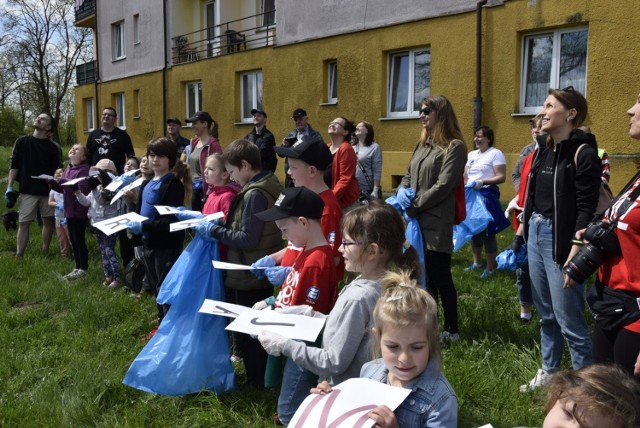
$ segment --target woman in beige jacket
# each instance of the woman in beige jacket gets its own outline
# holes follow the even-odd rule
[[[423,128],[421,138],[415,149],[406,173],[398,189],[398,200],[405,209],[408,216],[418,218],[423,237],[425,258],[424,262],[427,281],[427,288],[436,300],[441,297],[444,314],[444,328],[440,338],[446,341],[459,340],[458,327],[457,296],[451,272],[451,256],[453,249],[453,228],[455,201],[455,189],[462,178],[467,156],[467,151],[455,113],[449,100],[443,96],[429,96],[422,101],[420,116]],[[415,197],[412,201],[406,193],[407,188],[415,189]]]

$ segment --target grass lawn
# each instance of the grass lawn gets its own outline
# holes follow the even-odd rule
[[[86,238],[91,249],[89,276],[69,284],[61,278],[74,267],[72,261],[58,256],[55,238],[48,256],[40,251],[40,229],[33,223],[30,244],[23,260],[12,260],[15,249],[15,232],[0,231],[0,410],[0,426],[75,426],[189,427],[200,426],[233,427],[272,427],[271,416],[275,414],[277,391],[260,391],[241,386],[233,392],[219,397],[208,392],[180,397],[157,396],[122,385],[122,379],[131,362],[143,347],[142,337],[152,329],[156,305],[151,298],[135,299],[121,289],[113,291],[99,286],[102,281],[99,251],[90,233]],[[542,426],[544,401],[543,393],[520,394],[517,387],[532,378],[540,364],[538,323],[523,325],[516,319],[518,306],[514,275],[500,272],[487,281],[479,280],[480,272],[463,272],[464,267],[472,260],[468,246],[453,257],[454,279],[458,290],[460,322],[462,340],[443,350],[444,372],[459,397],[459,427],[478,427],[490,422],[495,427]],[[7,177],[9,149],[0,147],[0,177]],[[510,229],[499,235],[499,248],[505,248],[513,237]]]

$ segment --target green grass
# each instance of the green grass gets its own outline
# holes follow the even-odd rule
[[[91,265],[88,277],[67,284],[61,277],[73,268],[72,261],[58,257],[55,241],[48,256],[40,251],[39,229],[34,223],[31,230],[31,242],[24,258],[18,261],[10,259],[15,250],[15,232],[0,232],[0,426],[33,426],[184,427],[205,426],[228,427],[272,427],[271,417],[276,411],[277,391],[258,391],[245,386],[220,397],[208,392],[181,397],[156,396],[124,386],[121,382],[131,362],[144,346],[140,339],[153,328],[155,306],[152,298],[135,299],[122,290],[109,290],[99,286],[102,280],[97,247],[92,236],[88,236]],[[494,427],[542,426],[544,397],[541,393],[520,394],[517,387],[531,379],[540,364],[539,335],[537,324],[522,325],[516,319],[518,304],[513,274],[498,273],[486,282],[479,279],[479,272],[463,272],[471,257],[468,247],[453,256],[454,276],[458,292],[462,340],[443,350],[444,371],[459,398],[459,427],[477,427],[491,422]],[[0,177],[6,176],[8,149],[0,148]],[[508,230],[499,236],[499,247],[505,248],[513,234]]]

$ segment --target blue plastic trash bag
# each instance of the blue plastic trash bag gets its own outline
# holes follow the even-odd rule
[[[510,248],[508,248],[502,252],[496,257],[497,267],[500,270],[515,272],[518,268],[522,267],[523,264],[527,262],[527,252],[526,243],[520,247],[516,253]]]
[[[504,215],[502,207],[499,200],[500,196],[500,192],[498,186],[494,185],[492,185],[481,188],[478,192],[483,198],[485,206],[491,216],[491,219],[486,228],[488,236],[494,235],[507,228],[511,223]]]
[[[182,395],[207,390],[221,393],[234,388],[234,372],[230,360],[228,340],[226,330],[227,318],[199,313],[198,310],[205,299],[224,300],[224,295],[221,272],[213,267],[211,261],[219,259],[218,243],[214,241],[209,242],[197,234],[178,259],[163,282],[157,300],[159,304],[172,305],[155,334],[135,359],[124,378],[123,383],[132,387],[149,392],[166,395]]]
[[[465,188],[466,214],[466,218],[458,225],[454,225],[453,237],[454,245],[454,251],[458,251],[467,242],[475,235],[486,229],[488,224],[493,218],[485,206],[484,200],[481,194],[472,188]]]
[[[405,234],[406,240],[416,249],[420,263],[421,277],[420,284],[426,290],[426,275],[424,263],[424,247],[422,233],[420,228],[418,218],[411,218],[406,215],[403,209],[398,202],[395,196],[391,196],[384,201],[393,207],[402,215],[403,215],[407,223]],[[412,197],[415,197],[415,191],[412,189],[408,189],[414,192]]]

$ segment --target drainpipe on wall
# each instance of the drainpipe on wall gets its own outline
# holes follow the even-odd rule
[[[482,118],[482,38],[482,7],[487,4],[487,0],[481,0],[477,2],[476,11],[476,20],[477,24],[476,33],[476,95],[473,100],[473,105],[474,109],[473,114],[473,124],[474,130],[481,126]]]
[[[95,17],[96,27],[94,31],[95,45],[96,58],[95,62],[94,77],[94,91],[95,95],[94,116],[95,124],[100,123],[100,117],[97,113],[102,111],[100,106],[99,97],[99,90],[98,83],[100,80],[100,51],[99,47],[98,26],[98,4],[96,3]]]
[[[165,126],[167,118],[167,106],[166,85],[167,63],[168,65],[167,50],[167,14],[166,7],[167,9],[167,4],[166,0],[163,3],[163,34],[164,32],[163,41],[164,59],[164,63],[162,71],[162,99],[163,111],[162,132],[158,135],[165,135]]]

